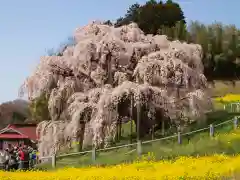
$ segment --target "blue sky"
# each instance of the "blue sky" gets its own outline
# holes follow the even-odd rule
[[[45,55],[47,50],[53,48],[57,48],[60,43],[65,41],[72,33],[76,27],[82,26],[93,20],[104,20],[108,19],[113,20],[124,14],[129,6],[135,2],[144,3],[145,0],[95,0],[20,0],[0,0],[0,81],[0,103],[7,101],[16,99],[18,95],[18,89],[25,79],[34,69],[39,60],[40,56]],[[204,23],[211,23],[215,21],[220,21],[226,24],[234,24],[240,28],[240,21],[238,16],[234,15],[238,12],[240,4],[240,0],[231,0],[231,4],[223,0],[178,0],[185,14],[187,21],[194,20],[198,20]]]

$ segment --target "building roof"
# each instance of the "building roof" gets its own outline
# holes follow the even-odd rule
[[[33,141],[35,141],[37,140],[36,133],[36,124],[9,124],[8,126],[0,131],[0,138],[9,138],[7,139],[18,138],[16,139],[21,138],[19,139],[27,138]]]
[[[9,139],[28,139],[28,136],[23,135],[19,134],[0,134],[0,138]]]

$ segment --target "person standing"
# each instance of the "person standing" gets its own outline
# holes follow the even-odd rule
[[[35,150],[33,150],[32,155],[33,166],[35,166],[37,163],[37,151]]]
[[[29,157],[29,167],[32,168],[33,168],[33,164],[34,166],[33,161],[33,154],[34,156],[33,152],[34,153],[32,148],[30,146],[28,147]]]
[[[19,163],[19,157],[18,153],[19,149],[18,146],[15,146],[14,149],[14,154],[16,158],[17,164]]]
[[[26,145],[25,144],[23,148],[24,158],[24,169],[29,169],[29,159],[30,161],[29,155],[29,151]]]
[[[29,153],[27,148],[25,145],[21,148],[18,149],[20,149],[18,155],[19,153],[19,160],[20,158],[19,164],[19,168],[20,170],[24,170],[29,169]]]
[[[18,155],[19,159],[19,165],[18,169],[20,170],[24,169],[24,153],[22,147],[19,147]]]
[[[9,148],[7,148],[5,149],[5,153],[6,159],[4,163],[3,161],[4,169],[7,170],[8,170],[9,166],[9,158],[10,160],[9,155]]]

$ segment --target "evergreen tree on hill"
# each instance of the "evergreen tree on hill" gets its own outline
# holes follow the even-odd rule
[[[154,0],[149,0],[151,1],[147,1],[144,5],[139,5],[138,3],[131,5],[124,17],[121,17],[116,21],[115,26],[117,27],[128,24],[131,22],[136,22],[143,31],[147,34],[157,34],[159,30],[162,26],[168,27],[172,27],[175,26],[178,21],[182,21],[185,25],[185,18],[182,10],[178,3],[176,3],[170,0],[166,1],[165,3],[161,1],[158,2]]]

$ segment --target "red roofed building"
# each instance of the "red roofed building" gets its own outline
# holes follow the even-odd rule
[[[35,146],[37,141],[36,132],[36,124],[10,124],[5,128],[0,131],[0,149],[4,149],[8,147],[9,143],[10,144],[19,146],[20,144],[23,145],[23,144],[28,145]]]

